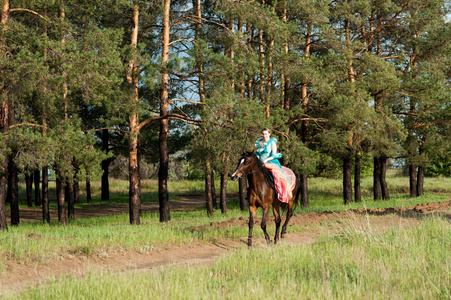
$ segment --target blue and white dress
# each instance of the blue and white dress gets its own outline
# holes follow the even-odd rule
[[[265,166],[270,170],[274,177],[275,190],[277,191],[278,199],[282,202],[287,203],[292,196],[289,177],[280,163],[278,159],[282,157],[281,153],[277,152],[277,148],[276,146],[277,140],[274,138],[270,138],[266,143],[263,138],[259,138],[255,143],[256,149],[255,155],[263,162],[265,159],[271,159],[266,162]]]
[[[262,137],[259,137],[255,143],[256,150],[255,154],[262,162],[267,159],[270,158],[272,159],[266,162],[267,163],[271,163],[276,164],[282,169],[281,165],[278,159],[282,158],[282,154],[276,151],[274,151],[273,143],[277,145],[277,140],[273,137],[268,140],[266,143]]]

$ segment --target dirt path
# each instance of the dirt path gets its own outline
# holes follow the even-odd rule
[[[161,266],[191,264],[204,264],[213,262],[216,257],[226,254],[239,248],[246,247],[247,236],[235,241],[225,241],[209,244],[199,242],[188,246],[154,250],[146,254],[127,252],[97,255],[88,258],[84,256],[68,255],[57,262],[37,268],[31,265],[23,265],[15,263],[7,263],[7,271],[0,275],[0,296],[14,294],[28,287],[44,283],[48,280],[66,275],[79,276],[91,271],[95,272],[105,270],[125,272],[146,272],[158,270]],[[422,204],[412,207],[369,210],[353,210],[337,213],[331,212],[298,214],[293,217],[289,224],[308,228],[308,230],[296,233],[288,233],[287,237],[279,243],[283,245],[305,245],[313,243],[323,234],[336,234],[347,230],[372,231],[382,231],[394,226],[407,227],[419,224],[422,216],[432,213],[439,213],[451,220],[451,201],[446,202]],[[102,205],[91,208],[77,209],[76,217],[90,217],[110,214],[127,213],[128,209],[126,205]],[[195,198],[182,200],[178,203],[171,203],[171,209],[189,209],[203,205],[203,199]],[[248,218],[242,217],[219,223],[212,222],[208,227],[242,226],[247,227]],[[21,212],[21,221],[41,220],[39,211],[30,209],[26,212]],[[158,211],[158,204],[143,204],[143,212]],[[254,238],[254,247],[267,247],[263,238]],[[203,229],[199,227],[191,227],[186,229],[193,231]],[[41,238],[30,234],[29,238]],[[272,226],[272,217],[267,226]],[[257,224],[255,230],[260,230]],[[256,223],[261,223],[257,218]]]

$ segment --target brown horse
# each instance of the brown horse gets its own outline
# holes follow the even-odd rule
[[[270,207],[273,206],[273,214],[275,218],[276,228],[274,241],[275,245],[279,239],[279,231],[281,222],[281,218],[279,209],[281,205],[287,205],[287,216],[282,228],[281,237],[283,238],[286,233],[288,223],[293,214],[293,204],[299,200],[299,182],[296,178],[296,183],[292,193],[292,197],[287,204],[280,202],[274,189],[274,178],[272,174],[252,152],[246,152],[240,157],[236,170],[231,177],[234,182],[246,174],[248,181],[248,195],[250,217],[249,220],[249,227],[248,246],[252,246],[252,232],[254,224],[254,219],[256,211],[259,207],[263,207],[263,215],[261,223],[261,227],[264,233],[267,244],[272,243],[266,229],[266,224],[268,217]]]

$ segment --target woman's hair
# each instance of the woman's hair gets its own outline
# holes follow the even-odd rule
[[[268,128],[266,127],[262,129],[262,134],[263,132],[263,131],[267,131],[271,136],[271,130]]]

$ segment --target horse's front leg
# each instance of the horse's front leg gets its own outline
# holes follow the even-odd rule
[[[279,206],[280,202],[278,202],[273,204],[273,214],[275,218],[276,229],[275,231],[274,244],[278,244],[277,243],[279,239],[279,233],[281,222],[281,218],[279,210]]]
[[[248,245],[249,247],[252,246],[252,233],[254,225],[254,221],[255,213],[257,209],[258,208],[254,205],[250,205],[249,208],[250,217],[249,218],[249,230],[248,241]]]
[[[261,225],[261,227],[264,233],[267,244],[270,244],[271,242],[269,234],[267,233],[266,226],[266,222],[268,218],[269,211],[270,205],[264,205],[263,210],[263,215]]]

